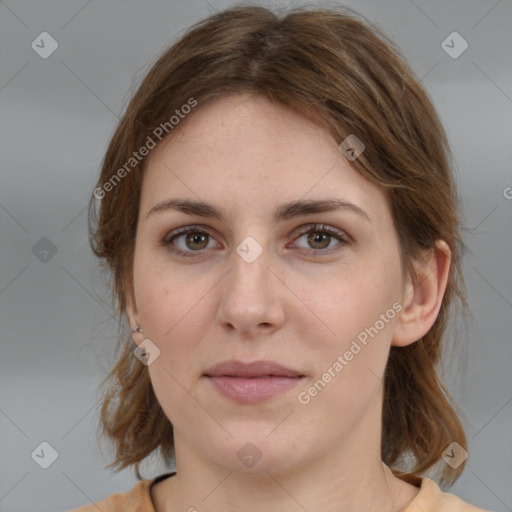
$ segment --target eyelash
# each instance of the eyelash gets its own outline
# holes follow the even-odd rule
[[[184,251],[175,248],[171,248],[173,243],[176,239],[184,234],[195,233],[205,234],[213,238],[213,236],[207,229],[202,226],[188,226],[179,228],[168,234],[161,240],[160,244],[176,255],[188,258],[198,258],[204,255],[205,250],[191,251]],[[349,237],[341,231],[332,228],[323,224],[312,224],[298,234],[297,239],[307,234],[316,232],[330,235],[340,241],[334,248],[322,250],[315,249],[311,249],[311,253],[315,256],[324,256],[334,251],[339,250],[350,243]]]

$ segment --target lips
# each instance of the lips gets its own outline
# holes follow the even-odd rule
[[[232,360],[219,363],[205,372],[204,376],[211,384],[215,390],[225,397],[233,401],[244,404],[252,404],[267,400],[296,386],[305,376],[300,372],[271,361],[261,361],[246,363]]]
[[[204,375],[211,377],[221,377],[258,378],[269,376],[280,377],[288,377],[292,378],[303,377],[301,373],[274,362],[270,361],[258,361],[250,363],[245,363],[238,361],[232,360],[219,363],[207,371]]]

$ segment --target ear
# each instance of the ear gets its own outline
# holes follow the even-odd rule
[[[391,346],[401,347],[409,345],[417,341],[427,333],[434,323],[438,315],[446,288],[451,261],[451,250],[444,240],[437,240],[434,248],[424,252],[422,261],[415,261],[415,268],[417,276],[416,282],[412,282],[412,275],[406,282],[402,299],[403,308],[397,320]]]
[[[128,285],[127,287],[126,300],[126,314],[128,319],[129,325],[131,330],[141,326],[140,324],[139,317],[132,287]],[[139,342],[140,334],[132,332],[132,337],[135,343]]]

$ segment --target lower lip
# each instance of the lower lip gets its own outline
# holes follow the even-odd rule
[[[215,377],[206,376],[216,390],[229,399],[242,403],[256,403],[270,398],[286,391],[297,385],[303,379],[299,377],[270,376],[254,378],[243,378],[223,376]]]

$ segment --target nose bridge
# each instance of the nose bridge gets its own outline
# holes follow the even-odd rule
[[[268,284],[269,272],[267,268],[268,262],[268,252],[256,247],[249,242],[242,242],[233,255],[232,262],[233,268],[229,280],[229,288],[228,293],[232,293],[237,300],[246,300],[256,306],[266,295]]]
[[[275,278],[268,268],[268,253],[260,245],[256,246],[253,240],[246,240],[239,245],[232,255],[231,268],[224,285],[221,299],[218,310],[219,320],[224,326],[229,326],[242,332],[249,333],[262,326],[277,325],[282,321],[283,313],[273,286]]]

